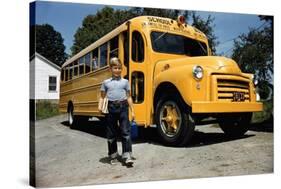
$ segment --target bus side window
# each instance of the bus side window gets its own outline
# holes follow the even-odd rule
[[[114,38],[110,40],[110,58],[114,57],[118,57],[118,36],[114,37]]]
[[[93,50],[92,53],[92,70],[94,70],[98,69],[98,48],[97,48]]]
[[[107,43],[103,44],[100,48],[100,68],[101,68],[107,65]]]
[[[135,71],[137,72],[133,72],[131,78],[132,76],[131,90],[133,103],[142,103],[144,100],[144,74],[141,72]]]
[[[65,81],[68,81],[69,75],[69,66],[67,66],[63,69],[65,69]]]
[[[124,50],[123,48],[124,54],[124,64],[127,68],[128,66],[128,50],[129,52],[128,45],[128,32],[126,31],[121,34],[123,34],[124,42],[123,46]]]
[[[144,43],[143,39],[141,35],[138,31],[134,31],[132,35],[132,60],[136,62],[140,62],[140,63],[144,61]]]
[[[61,81],[64,81],[65,68],[62,68],[61,71],[61,79],[60,77]]]
[[[75,61],[73,64],[73,70],[74,68],[73,74],[73,78],[74,78],[78,76],[78,61]]]
[[[89,53],[85,55],[85,73],[86,73],[90,72],[91,68],[91,54]]]
[[[79,61],[79,76],[83,75],[84,73],[85,58],[85,57],[86,56],[84,56],[80,58]]]
[[[69,76],[69,80],[71,80],[73,75],[73,64],[72,62],[69,66],[69,73],[70,71]]]

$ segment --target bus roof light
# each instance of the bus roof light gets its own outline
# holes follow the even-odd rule
[[[178,24],[185,24],[185,17],[183,15],[179,15],[177,19]]]

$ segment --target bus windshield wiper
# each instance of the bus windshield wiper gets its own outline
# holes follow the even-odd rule
[[[207,53],[206,49],[202,46],[201,42],[200,42],[196,40],[196,41],[199,45],[202,50],[204,51],[205,55],[207,55]]]
[[[165,32],[163,33],[154,40],[153,43],[154,43],[160,39],[169,32]]]

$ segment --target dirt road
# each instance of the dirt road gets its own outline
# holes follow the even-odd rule
[[[36,135],[35,139],[36,171],[36,187],[72,186],[111,183],[179,179],[207,177],[239,175],[273,173],[273,137],[272,126],[254,126],[242,138],[234,139],[228,139],[216,125],[198,126],[192,141],[188,146],[180,148],[168,147],[162,145],[158,140],[155,129],[146,129],[141,132],[141,136],[133,143],[133,156],[136,158],[134,167],[129,168],[121,164],[113,165],[108,164],[107,153],[107,146],[104,127],[98,122],[94,121],[90,121],[77,130],[72,130],[67,126],[66,115],[62,115],[36,122],[35,129]],[[121,154],[121,145],[119,141],[119,152]]]

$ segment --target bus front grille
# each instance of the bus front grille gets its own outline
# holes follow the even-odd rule
[[[224,78],[223,76],[218,77],[216,78],[217,88],[217,101],[237,102],[249,102],[250,100],[249,81],[244,78],[239,79],[239,77],[237,76],[233,76],[233,77],[228,75],[228,76]]]

